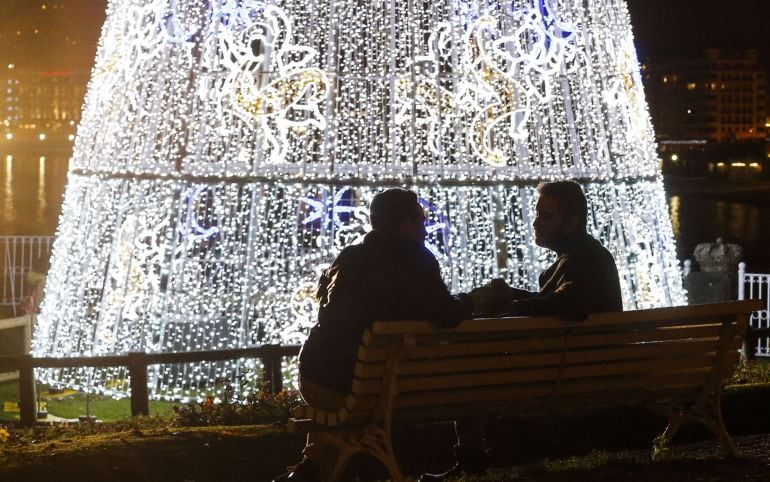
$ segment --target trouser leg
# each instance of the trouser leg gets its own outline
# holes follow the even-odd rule
[[[320,480],[328,480],[331,475],[340,452],[337,447],[327,442],[321,433],[309,433],[303,451],[303,456],[311,461],[318,471]],[[307,403],[319,408],[333,410],[342,406],[347,398],[346,394],[332,390],[309,380],[300,377],[300,391],[303,398]]]

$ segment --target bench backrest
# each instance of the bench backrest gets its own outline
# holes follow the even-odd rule
[[[572,322],[553,317],[523,317],[467,320],[452,330],[441,330],[424,321],[400,321],[378,322],[365,334],[355,369],[356,378],[342,417],[356,419],[367,417],[378,405],[391,404],[395,416],[401,418],[444,418],[467,413],[475,407],[486,412],[534,411],[552,408],[677,398],[691,400],[721,386],[739,362],[739,350],[755,302],[746,301],[590,315],[585,321]],[[382,393],[393,393],[393,398],[383,397]]]

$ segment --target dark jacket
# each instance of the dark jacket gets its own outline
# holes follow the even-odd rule
[[[367,234],[363,243],[345,248],[320,278],[317,296],[320,304],[317,324],[312,328],[300,354],[300,372],[303,377],[337,391],[346,392],[350,390],[357,350],[364,332],[375,321],[400,320],[429,320],[441,327],[452,328],[462,320],[470,317],[474,308],[468,295],[451,296],[441,277],[438,262],[422,243],[390,236],[376,230]]]
[[[502,311],[502,315],[556,315],[572,319],[583,319],[590,313],[622,311],[623,306],[618,273],[614,258],[608,250],[589,234],[581,232],[565,240],[556,250],[558,255],[556,261],[539,275],[540,291],[536,293],[518,290],[517,299],[506,306]]]

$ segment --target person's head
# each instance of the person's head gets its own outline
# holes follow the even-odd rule
[[[417,195],[409,190],[398,188],[393,188],[377,193],[370,204],[370,221],[373,229],[379,230],[387,233],[412,239],[420,242],[424,241],[426,235],[425,224],[425,214],[418,201]]]
[[[579,184],[573,181],[558,181],[554,182],[542,183],[537,187],[539,196],[536,207],[536,217],[533,225],[535,232],[535,242],[540,246],[552,249],[556,248],[564,240],[575,233],[585,231],[587,222],[587,202],[582,189]]]

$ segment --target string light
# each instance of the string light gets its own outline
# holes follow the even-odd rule
[[[213,3],[188,0],[111,0],[76,141],[44,302],[33,345],[36,355],[68,356],[217,349],[276,342],[301,343],[315,320],[314,289],[320,272],[344,246],[360,241],[369,229],[368,206],[375,193],[391,185],[416,189],[429,220],[427,245],[436,256],[453,291],[465,291],[498,276],[521,288],[537,289],[537,275],[553,256],[533,244],[532,224],[537,181],[570,178],[581,181],[590,203],[589,230],[607,246],[617,259],[626,309],[682,304],[685,299],[627,12],[624,0],[564,0],[369,2],[354,0],[221,0]],[[156,367],[150,374],[150,389],[155,397],[185,398],[222,377],[238,382],[241,390],[252,383],[258,367],[244,361]],[[122,395],[128,390],[123,369],[40,371],[43,381]]]

